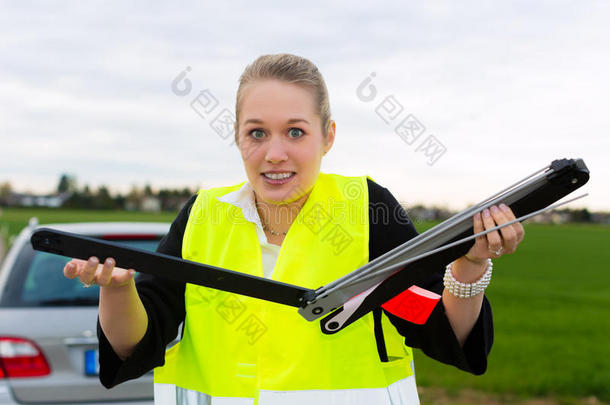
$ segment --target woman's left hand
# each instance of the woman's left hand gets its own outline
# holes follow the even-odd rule
[[[455,279],[463,283],[473,283],[480,279],[488,267],[486,259],[499,257],[503,254],[513,253],[524,237],[524,229],[520,222],[515,223],[475,238],[475,243],[465,255],[453,262],[452,273]],[[447,316],[460,345],[463,346],[480,314],[484,294],[478,294],[466,299],[458,298],[446,289],[443,292],[443,302]],[[510,207],[501,203],[500,208],[493,206],[478,213],[473,216],[473,230],[475,234],[516,219]]]
[[[484,262],[489,258],[497,258],[504,254],[515,252],[518,245],[524,238],[524,229],[520,221],[513,224],[478,237],[475,239],[475,243],[465,256],[470,261],[480,263]],[[475,234],[516,219],[510,207],[504,204],[500,204],[499,208],[495,205],[474,215],[473,220],[473,230]]]

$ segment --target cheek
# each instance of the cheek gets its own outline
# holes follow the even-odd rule
[[[242,159],[246,165],[251,164],[249,165],[253,164],[261,159],[261,154],[264,153],[260,145],[251,142],[245,141],[240,144],[239,149]]]
[[[321,156],[317,151],[313,151],[306,154],[301,154],[301,170],[305,170],[310,176],[315,176],[315,175],[319,169],[321,161]]]
[[[320,164],[321,161],[323,156],[323,150],[319,149],[314,149],[309,152],[307,157],[309,161],[310,161],[312,165],[316,165]]]

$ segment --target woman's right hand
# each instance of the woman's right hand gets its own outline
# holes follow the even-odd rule
[[[78,278],[85,286],[95,284],[100,285],[99,304],[99,322],[104,333],[118,357],[123,360],[129,356],[145,334],[148,326],[148,319],[146,311],[140,299],[133,279],[135,274],[135,270],[115,267],[115,260],[108,257],[102,265],[96,256],[91,256],[88,260],[72,259],[64,266],[64,276],[70,279]]]
[[[65,276],[70,279],[78,278],[85,285],[97,284],[101,287],[122,287],[130,283],[135,274],[135,270],[131,269],[126,269],[115,267],[115,260],[112,258],[107,258],[103,264],[99,264],[99,260],[96,256],[91,256],[88,261],[77,259],[73,259],[66,263],[63,271]]]

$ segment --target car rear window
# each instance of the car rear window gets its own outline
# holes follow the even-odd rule
[[[84,288],[78,280],[67,279],[63,274],[63,267],[71,258],[33,250],[30,243],[26,243],[19,254],[8,280],[0,302],[0,306],[7,307],[75,306],[93,306],[98,305],[99,293],[99,287]],[[151,239],[120,239],[112,238],[113,242],[140,249],[155,251],[162,237]]]

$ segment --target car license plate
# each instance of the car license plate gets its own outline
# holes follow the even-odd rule
[[[93,350],[85,350],[85,374],[88,376],[99,376],[99,353],[97,349]]]

